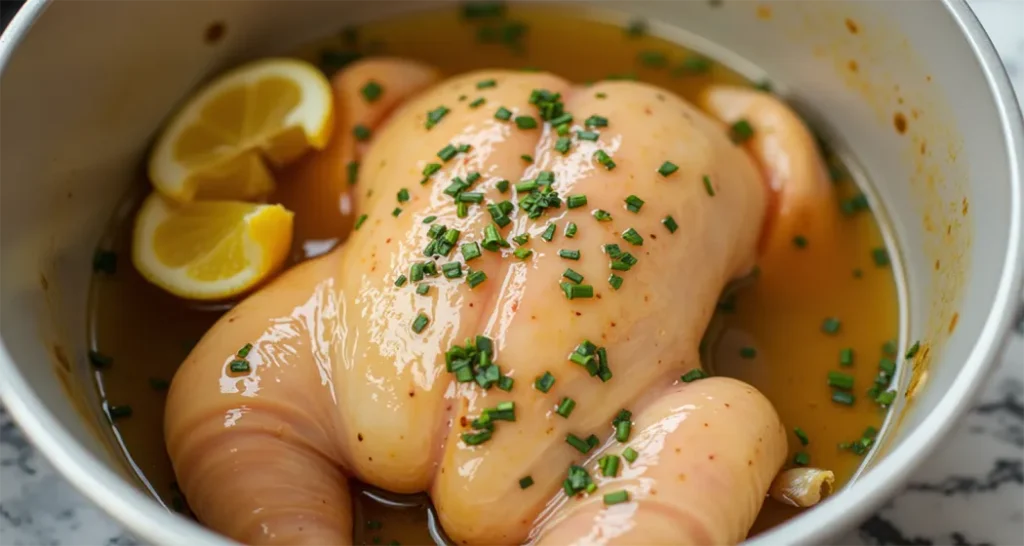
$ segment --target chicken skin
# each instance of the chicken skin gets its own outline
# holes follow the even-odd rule
[[[229,311],[203,338],[177,372],[169,396],[164,431],[178,481],[199,521],[234,540],[254,544],[349,544],[353,540],[349,477],[397,493],[429,492],[445,532],[458,544],[734,544],[744,539],[786,454],[785,430],[769,401],[751,386],[724,377],[703,378],[697,349],[723,286],[750,273],[772,225],[802,217],[830,196],[817,151],[802,124],[780,101],[753,90],[710,88],[702,105],[711,115],[663,89],[636,82],[603,82],[582,88],[549,73],[488,70],[443,79],[429,67],[398,59],[368,59],[335,76],[339,135],[360,123],[373,133],[369,144],[342,137],[288,171],[279,191],[321,192],[328,203],[348,202],[359,219],[347,242],[326,255],[294,267]],[[733,142],[728,127],[740,115],[775,145]],[[359,85],[371,78],[385,90],[380,101],[359,101]],[[248,343],[249,373],[231,373],[229,364]],[[344,182],[354,160],[359,162],[356,184]],[[602,472],[614,457],[617,471]]]

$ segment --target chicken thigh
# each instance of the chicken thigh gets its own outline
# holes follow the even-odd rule
[[[334,81],[340,101],[349,101],[338,127],[347,134],[356,122],[366,125],[374,136],[365,151],[349,143],[327,152],[358,158],[358,177],[352,196],[360,218],[346,243],[327,255],[293,268],[228,312],[192,351],[172,382],[165,425],[168,448],[181,488],[201,522],[235,540],[256,544],[347,544],[352,538],[348,477],[398,493],[429,492],[445,532],[459,544],[576,543],[737,543],[744,538],[786,453],[785,431],[770,404],[755,388],[725,377],[682,382],[679,375],[700,368],[698,345],[725,284],[750,272],[758,253],[775,170],[758,147],[733,143],[726,124],[662,89],[636,82],[606,82],[579,88],[553,74],[492,70],[460,75],[434,84],[436,73],[414,63],[370,59],[351,67]],[[724,110],[753,94],[766,100],[747,114],[755,130],[802,130],[799,119],[756,115],[759,109],[786,107],[754,91],[720,89],[707,96]],[[364,107],[354,98],[361,77],[381,83],[386,101]],[[812,144],[790,138],[780,151],[821,163]],[[604,456],[621,456],[627,446],[639,456],[603,477]],[[784,181],[784,185],[817,185],[819,173],[810,167]],[[334,160],[335,169],[318,171],[328,185],[347,175],[347,161]],[[249,373],[231,373],[229,363],[248,345]],[[625,409],[632,433],[615,438]],[[776,192],[776,200],[806,194]]]

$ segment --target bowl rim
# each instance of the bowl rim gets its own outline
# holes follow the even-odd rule
[[[1024,172],[1024,121],[1006,71],[986,32],[965,0],[942,0],[942,4],[961,30],[983,71],[999,116],[999,125],[1004,137],[1010,169],[1011,212],[1006,256],[996,295],[981,332],[957,377],[931,413],[868,473],[834,497],[844,502],[828,501],[815,508],[813,517],[797,517],[745,542],[753,546],[819,543],[858,523],[892,494],[905,476],[930,454],[968,408],[1007,341],[1015,313],[1019,310],[1024,279]],[[157,544],[207,544],[219,546],[234,542],[160,505],[85,449],[47,408],[18,371],[0,333],[0,397],[13,418],[33,444],[78,491],[137,536]],[[27,0],[0,36],[0,74],[15,48],[53,0]]]

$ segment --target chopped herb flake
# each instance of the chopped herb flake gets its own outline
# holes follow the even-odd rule
[[[538,125],[536,119],[531,116],[524,115],[522,116],[516,116],[514,120],[516,126],[520,129],[535,129]]]
[[[439,107],[428,112],[425,124],[426,129],[431,129],[439,123],[450,111],[446,106],[440,106]]]
[[[751,139],[754,135],[754,129],[746,119],[740,119],[731,125],[730,130],[730,137],[733,142],[737,144],[743,143]]]
[[[625,200],[627,210],[628,210],[634,213],[638,213],[645,203],[644,201],[635,195],[629,195]]]
[[[678,171],[679,167],[670,161],[666,161],[659,167],[658,172],[661,176],[666,177]]]
[[[425,329],[429,322],[429,318],[422,312],[417,315],[412,324],[412,328],[415,333],[421,333]]]
[[[698,380],[703,379],[708,377],[706,372],[699,368],[695,368],[687,372],[681,376],[681,380],[685,383],[689,383]]]
[[[379,99],[383,92],[383,88],[376,81],[370,80],[361,88],[361,93],[366,101],[372,103]]]
[[[633,228],[631,227],[622,233],[622,238],[631,244],[635,246],[643,246],[643,237]]]

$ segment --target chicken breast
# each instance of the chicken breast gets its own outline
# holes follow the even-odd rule
[[[755,157],[729,139],[726,125],[664,90],[637,82],[608,82],[579,88],[553,74],[487,70],[458,76],[421,90],[433,77],[428,68],[369,62],[334,80],[343,103],[370,78],[397,95],[379,108],[393,112],[338,120],[341,135],[360,122],[373,131],[372,144],[351,152],[359,163],[355,212],[361,217],[344,247],[294,268],[229,312],[210,331],[178,370],[169,396],[165,428],[170,456],[183,491],[201,522],[233,538],[253,544],[340,544],[352,541],[347,477],[398,493],[429,491],[447,535],[460,544],[569,543],[734,543],[743,539],[785,455],[785,434],[768,401],[748,385],[719,377],[681,384],[680,374],[700,368],[697,347],[724,284],[748,273],[755,261],[770,192]],[[640,457],[614,477],[598,477],[594,461],[630,446]],[[590,470],[595,489],[566,494],[564,483],[573,464]],[[616,440],[613,422],[623,409],[632,411],[630,439]],[[249,343],[250,373],[232,374],[228,364]],[[605,508],[601,495],[620,488],[630,494],[628,502]]]

